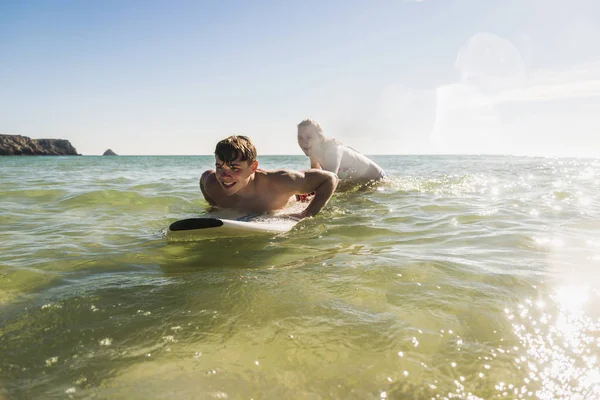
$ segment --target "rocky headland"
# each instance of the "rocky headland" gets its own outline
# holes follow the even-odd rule
[[[10,135],[0,134],[0,156],[3,155],[80,155],[68,140],[60,139],[32,139],[28,137],[19,135]]]

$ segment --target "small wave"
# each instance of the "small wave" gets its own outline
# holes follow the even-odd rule
[[[338,226],[327,229],[329,235],[333,235],[346,238],[356,238],[365,239],[382,238],[392,236],[396,236],[397,232],[393,230],[385,228],[379,227],[359,225],[354,225],[350,226]]]
[[[4,191],[0,196],[0,200],[2,203],[7,202],[23,202],[30,203],[51,202],[62,198],[70,193],[68,190],[62,189],[26,189],[22,190],[18,190]]]
[[[168,209],[170,205],[185,202],[192,205],[190,201],[180,196],[170,195],[146,195],[137,191],[126,191],[110,189],[101,190],[69,195],[62,199],[58,204],[62,208],[68,208],[66,209],[79,208],[102,207],[109,208],[115,211],[134,211],[138,212],[149,209],[161,208]]]

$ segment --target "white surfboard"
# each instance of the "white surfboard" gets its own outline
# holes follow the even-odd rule
[[[274,216],[268,217],[263,216],[256,218],[243,217],[244,220],[239,220],[211,217],[190,218],[177,221],[171,224],[167,231],[167,238],[170,240],[197,240],[211,238],[248,236],[259,235],[275,235],[287,232],[291,230],[299,221],[287,218],[279,218]]]
[[[263,235],[273,236],[288,232],[300,221],[285,217],[286,214],[301,213],[307,206],[309,202],[305,200],[299,201],[297,199],[290,202],[286,208],[273,213],[264,213],[246,214],[233,210],[222,210],[199,217],[183,219],[172,223],[167,230],[167,239],[177,241],[191,241],[215,238]]]
[[[275,235],[289,232],[300,221],[283,216],[287,214],[300,212],[306,208],[308,202],[294,201],[286,208],[273,213],[259,214],[243,214],[238,211],[230,210],[222,210],[199,217],[183,219],[172,223],[167,230],[167,239],[177,241],[193,241],[213,238],[263,235]]]

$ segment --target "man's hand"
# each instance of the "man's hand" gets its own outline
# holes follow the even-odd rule
[[[338,182],[338,178],[334,173],[327,171],[315,169],[304,171],[288,171],[280,175],[280,179],[275,183],[279,186],[278,190],[284,190],[291,194],[306,193],[314,193],[307,206],[301,213],[291,213],[284,216],[298,220],[316,215],[327,203],[334,192]]]
[[[314,192],[315,193],[312,199],[308,205],[300,214],[301,218],[313,216],[317,214],[327,203],[336,189],[338,182],[337,176],[333,173],[328,171],[312,169],[304,172],[304,175],[306,186],[301,188],[295,193],[305,193]]]

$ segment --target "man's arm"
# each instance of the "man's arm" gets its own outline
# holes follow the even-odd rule
[[[306,208],[301,213],[289,214],[289,217],[300,219],[316,215],[329,201],[337,186],[338,181],[337,177],[334,173],[327,171],[315,169],[300,172],[298,171],[291,172],[288,176],[289,178],[288,183],[291,189],[296,193],[309,193],[314,192],[315,194],[312,200]]]
[[[214,174],[214,170],[206,170],[202,175],[200,179],[199,184],[201,191],[205,199],[210,205],[215,206],[216,206],[216,202],[207,194],[206,187],[207,183],[206,183],[209,178],[210,174]]]

